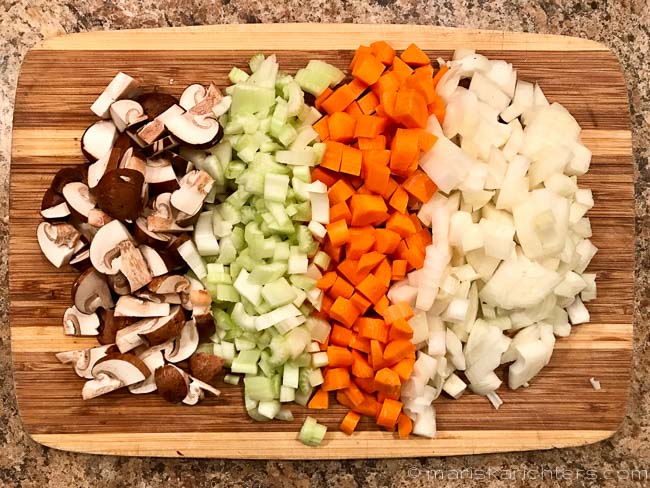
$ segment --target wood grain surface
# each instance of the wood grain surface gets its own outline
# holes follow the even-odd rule
[[[586,444],[611,436],[625,415],[632,344],[634,240],[633,176],[627,95],[617,60],[603,45],[587,40],[547,35],[459,30],[423,26],[297,25],[238,25],[172,29],[86,33],[45,40],[28,53],[23,65],[16,95],[11,171],[10,248],[11,338],[17,396],[24,427],[36,441],[61,449],[110,454],[242,458],[362,458],[440,455],[537,449]],[[76,274],[70,270],[56,270],[41,255],[35,238],[41,196],[59,167],[84,161],[79,149],[80,135],[95,118],[88,107],[117,71],[125,71],[147,85],[178,96],[189,82],[227,84],[227,73],[233,65],[243,66],[254,52],[276,52],[283,70],[291,73],[315,57],[345,68],[356,45],[379,39],[388,39],[399,49],[414,41],[434,57],[449,57],[455,47],[475,47],[488,56],[512,61],[521,79],[538,81],[550,100],[565,104],[583,128],[583,140],[593,153],[591,170],[579,183],[593,189],[596,205],[590,213],[595,244],[600,250],[589,269],[598,275],[598,299],[588,305],[593,322],[575,327],[571,337],[558,340],[551,362],[527,390],[499,390],[505,404],[496,412],[485,398],[467,393],[458,402],[443,398],[435,402],[439,433],[436,439],[413,438],[401,441],[364,420],[359,431],[349,438],[336,430],[346,410],[337,406],[315,415],[330,428],[327,439],[320,448],[306,448],[295,439],[307,411],[294,405],[294,422],[255,423],[245,415],[240,388],[221,384],[223,395],[194,407],[170,405],[155,395],[134,396],[120,391],[89,401],[81,401],[82,379],[54,358],[54,353],[96,344],[94,339],[63,337],[60,318],[70,303],[70,286]],[[589,381],[594,376],[604,388],[595,392]]]

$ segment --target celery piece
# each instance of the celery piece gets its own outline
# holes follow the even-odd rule
[[[293,289],[296,294],[296,299],[292,302],[295,306],[300,307],[301,307],[304,302],[305,301],[307,296],[304,290],[303,290],[299,288],[294,285],[292,285]]]
[[[266,284],[262,287],[261,294],[264,299],[273,307],[279,307],[293,302],[296,298],[296,294],[287,280],[283,277],[275,281]]]
[[[256,374],[258,369],[257,364],[260,357],[260,353],[259,349],[252,349],[250,350],[244,350],[239,352],[232,362],[231,369],[232,373],[237,373]],[[254,398],[247,390],[247,395]],[[258,398],[256,399],[260,400],[262,399]]]
[[[235,261],[250,273],[254,268],[260,264],[260,262],[254,259],[250,255],[250,248],[246,248],[241,251]]]
[[[241,377],[239,375],[225,374],[223,379],[224,383],[230,384],[235,386],[238,385]]]
[[[219,283],[216,286],[216,301],[235,303],[239,302],[240,296],[236,289],[232,285]]]
[[[302,367],[300,368],[298,389],[301,393],[305,393],[311,391],[312,387],[310,381],[310,374],[311,368],[307,367]]]
[[[284,203],[286,198],[289,185],[289,176],[278,174],[269,173],[265,175],[264,188],[264,199],[275,202]]]
[[[292,275],[306,273],[308,266],[308,261],[307,254],[301,251],[299,246],[290,246],[290,254],[288,262],[288,273]]]
[[[237,190],[230,194],[226,200],[228,202],[232,204],[236,208],[242,208],[246,204],[248,200],[252,193],[246,191],[243,187],[238,187]]]
[[[298,222],[307,222],[311,220],[311,206],[309,201],[298,203],[295,206],[296,210],[296,214],[292,216],[292,220]]]
[[[256,54],[252,56],[249,62],[249,66],[252,72],[256,72],[264,61],[265,57],[263,53],[256,53]]]
[[[282,381],[281,374],[277,373],[276,373],[272,375],[272,385],[274,393],[274,398],[279,398]]]
[[[313,369],[309,370],[308,376],[310,385],[315,388],[317,386],[321,385],[324,381],[324,379],[320,367]],[[324,351],[321,353],[317,353],[312,356],[312,360],[315,355],[320,354],[324,354],[326,359],[326,354]],[[325,361],[319,361],[321,365]]]
[[[314,143],[309,149],[314,153],[316,162],[314,163],[317,165],[321,163],[324,155],[325,154],[326,146],[324,143]]]
[[[280,412],[281,406],[280,402],[276,400],[271,401],[260,401],[257,408],[258,413],[263,416],[269,419],[273,419]]]
[[[331,260],[330,256],[326,253],[322,251],[318,251],[312,259],[312,262],[322,270],[327,270],[330,264]]]
[[[244,379],[245,395],[252,400],[261,401],[271,401],[275,399],[273,392],[273,385],[271,379],[263,376],[246,376]]]
[[[285,338],[281,335],[277,335],[270,341],[269,347],[271,351],[271,355],[269,358],[269,362],[272,366],[277,367],[283,364],[288,360],[290,355],[290,351]]]
[[[213,231],[213,211],[207,211],[200,214],[196,223],[195,223],[193,236],[198,252],[202,256],[210,256],[218,254],[219,250],[219,245]]]
[[[310,125],[300,129],[294,141],[291,143],[290,148],[292,150],[304,150],[307,146],[318,138],[318,134]]]
[[[259,331],[271,327],[285,319],[301,315],[299,309],[292,304],[288,304],[256,317],[255,322],[256,329]]]
[[[303,444],[314,447],[321,444],[325,436],[327,429],[326,425],[319,424],[314,418],[307,416],[304,422],[299,433],[298,438]]]
[[[311,354],[306,352],[302,353],[294,359],[292,359],[289,363],[297,367],[301,368],[305,368],[310,366],[311,362]]]
[[[309,167],[305,166],[293,166],[292,169],[292,173],[294,177],[306,183],[311,183],[311,172]]]
[[[224,237],[220,239],[220,253],[217,262],[221,264],[231,264],[236,257],[237,251],[234,246],[232,240],[228,237]]]
[[[308,63],[307,67],[299,70],[295,76],[295,80],[303,90],[317,97],[329,86],[334,86],[342,81],[345,76],[343,72],[337,68],[325,62],[317,60],[313,60]]]
[[[267,358],[261,358],[258,364],[259,368],[264,376],[271,377],[274,371],[274,366],[270,364]]]
[[[207,282],[213,285],[220,283],[227,284],[232,284],[232,278],[229,273],[223,270],[224,266],[220,264],[209,263],[207,266],[208,272],[206,279]],[[215,269],[216,267],[220,267],[222,271]]]
[[[274,90],[266,87],[249,84],[240,84],[235,86],[232,92],[232,102],[230,112],[233,115],[245,113],[252,114],[272,107],[275,101],[275,95]]]
[[[275,86],[279,69],[279,66],[276,60],[276,55],[272,55],[262,61],[247,81],[247,83],[266,88],[271,90],[275,97]]]
[[[297,287],[307,292],[315,288],[317,281],[303,274],[295,274],[289,277],[290,282]]]
[[[234,160],[229,163],[225,171],[225,177],[228,179],[236,179],[244,172],[246,168],[246,164],[240,161]]]
[[[241,337],[237,337],[234,341],[236,350],[239,351],[256,349],[256,343],[247,339]]]
[[[256,331],[254,323],[254,316],[250,315],[246,312],[243,303],[236,303],[232,310],[231,317],[233,322],[239,327],[244,330],[249,331]]]
[[[299,379],[299,374],[300,370],[298,366],[289,363],[285,363],[283,371],[283,386],[289,387],[294,389],[298,389]]]
[[[280,402],[285,403],[294,401],[295,397],[295,392],[296,392],[295,388],[290,387],[283,385],[282,384],[280,391]]]
[[[229,73],[228,77],[231,83],[235,84],[239,83],[244,82],[248,79],[250,75],[244,71],[237,67],[233,67]]]
[[[233,245],[237,251],[242,251],[246,246],[244,238],[244,229],[240,226],[235,226],[232,231],[230,239]]]
[[[213,307],[213,313],[215,325],[218,329],[225,330],[229,330],[237,327],[229,314],[225,311],[219,308]]]
[[[255,268],[251,273],[250,280],[261,285],[278,279],[284,275],[287,271],[287,264],[282,262],[275,262],[272,263],[261,265]]]
[[[295,395],[295,400],[294,398],[295,403],[304,407],[306,407],[310,399],[313,392],[313,388],[310,387],[308,391],[304,393],[299,390],[296,390]]]
[[[288,241],[283,241],[278,243],[277,243],[274,249],[273,261],[284,261],[288,260],[290,253],[290,247]]]
[[[313,239],[312,235],[307,226],[301,225],[296,227],[296,234],[298,242],[298,246],[301,252],[305,253],[309,256],[315,254],[318,248],[318,243]]]
[[[261,297],[262,286],[253,282],[250,278],[250,274],[246,269],[242,269],[239,274],[233,285],[234,289],[242,296],[251,302],[255,306],[260,305]]]
[[[299,114],[302,107],[304,103],[304,95],[300,87],[296,82],[292,80],[283,89],[283,94],[285,95],[285,99],[287,99],[287,110],[288,116],[296,116]]]

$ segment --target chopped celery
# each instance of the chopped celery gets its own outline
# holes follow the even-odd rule
[[[322,251],[318,251],[312,260],[312,262],[322,270],[327,270],[330,264],[331,260],[330,256],[326,253]]]
[[[316,165],[318,161],[315,152],[305,149],[301,150],[296,150],[276,151],[276,158],[278,162],[289,165],[312,166]]]
[[[288,262],[288,273],[292,275],[306,273],[308,266],[308,258],[306,253],[301,250],[299,246],[291,246],[290,250],[290,254]]]
[[[291,402],[295,400],[295,392],[296,392],[295,388],[290,387],[283,385],[282,384],[280,391],[280,402],[284,403],[287,402]]]
[[[323,440],[327,430],[326,426],[318,423],[316,420],[308,416],[304,422],[299,433],[298,438],[303,444],[314,447],[320,445]]]
[[[276,400],[270,401],[260,401],[257,408],[258,413],[263,416],[269,419],[273,419],[280,412],[281,406],[280,402]]]
[[[235,67],[233,67],[229,73],[228,77],[230,81],[234,84],[244,82],[249,78],[249,74],[239,68]]]
[[[295,80],[303,90],[317,97],[329,86],[334,86],[338,84],[345,78],[345,74],[337,68],[329,64],[319,60],[311,60],[305,68],[301,69],[296,73]]]
[[[315,288],[317,281],[307,276],[300,274],[296,274],[289,277],[289,281],[290,280],[292,284],[303,290],[307,292]]]
[[[239,352],[237,356],[233,359],[231,367],[231,372],[237,373],[256,374],[258,369],[257,363],[260,357],[260,353],[259,349],[253,349],[249,350],[244,350]],[[248,395],[252,398],[254,396]]]
[[[294,389],[298,388],[299,382],[299,376],[300,370],[298,366],[288,363],[284,364],[283,376],[283,380],[282,382],[284,386],[289,387]]]
[[[216,291],[216,295],[215,299],[218,301],[225,302],[236,303],[240,301],[240,296],[236,289],[231,285],[219,283],[215,287]]]
[[[283,277],[275,281],[265,284],[262,288],[261,293],[262,297],[273,307],[279,307],[293,302],[297,296],[292,287],[286,279]]]
[[[253,73],[257,71],[265,59],[265,57],[263,53],[256,53],[256,54],[252,56],[249,62],[249,66],[251,70]]]
[[[288,346],[287,341],[284,336],[278,335],[271,340],[269,347],[271,351],[271,355],[268,360],[270,364],[276,367],[285,363],[289,358],[290,354],[290,350]]]
[[[287,261],[290,255],[290,245],[286,240],[281,242],[277,243],[274,249],[273,261],[277,262],[278,261]]]
[[[302,406],[306,407],[310,399],[313,392],[313,388],[309,387],[309,389],[305,392],[299,391],[301,390],[296,390],[295,395],[295,403],[296,403]]]
[[[271,401],[275,399],[272,381],[270,378],[261,376],[247,376],[244,378],[245,392],[246,396],[253,400],[260,401]]]
[[[251,273],[250,280],[259,284],[265,284],[278,279],[284,275],[287,271],[287,264],[282,262],[273,262],[275,263],[264,264],[256,267]]]
[[[194,233],[193,237],[199,254],[202,256],[208,256],[217,255],[219,251],[219,244],[213,232],[213,211],[207,211],[200,214],[194,228]]]
[[[289,176],[277,174],[269,173],[265,175],[264,188],[264,198],[271,201],[283,203],[285,202],[289,185]]]
[[[226,374],[223,379],[225,383],[233,385],[238,385],[241,377],[238,375]]]
[[[308,367],[311,363],[311,355],[310,353],[304,352],[297,357],[291,360],[291,364],[292,364],[298,367],[303,368]]]

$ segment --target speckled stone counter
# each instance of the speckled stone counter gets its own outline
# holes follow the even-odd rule
[[[453,0],[431,1],[403,0],[307,0],[245,1],[159,0],[85,0],[0,0],[0,211],[0,317],[0,487],[121,487],[322,486],[450,486],[462,479],[466,486],[647,486],[650,482],[650,361],[648,354],[650,289],[650,203],[648,157],[650,153],[650,64],[646,58],[650,48],[650,5],[647,0],[571,0],[541,1],[519,0]],[[92,30],[246,22],[324,22],[409,23],[564,34],[593,39],[607,44],[619,58],[627,81],[631,109],[636,177],[637,240],[636,245],[636,294],[633,381],[626,419],[617,435],[606,441],[581,448],[537,452],[445,458],[423,458],[398,460],[287,462],[162,459],[105,457],[60,452],[37,445],[23,432],[16,405],[11,368],[8,315],[8,183],[13,101],[17,77],[24,54],[40,39],[60,34]]]

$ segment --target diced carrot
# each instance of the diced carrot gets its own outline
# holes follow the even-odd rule
[[[369,138],[359,137],[357,142],[360,150],[364,151],[371,150],[384,150],[386,147],[386,135],[380,135],[374,138]]]
[[[390,90],[386,89],[381,93],[380,98],[381,106],[388,117],[395,119],[395,107],[397,100],[397,90]],[[381,115],[378,109],[377,111],[378,115]]]
[[[374,370],[376,371],[385,367],[385,363],[383,359],[383,349],[379,341],[375,340],[370,340],[370,353],[369,355],[370,363]]]
[[[375,311],[379,314],[382,315],[386,308],[390,305],[390,301],[388,300],[387,296],[384,295],[374,306]]]
[[[413,160],[417,158],[419,153],[418,146],[419,131],[406,129],[398,128],[392,141],[391,146],[391,157],[390,164],[391,170],[397,174],[401,171],[404,171]]]
[[[378,392],[382,393],[387,396],[392,397],[398,396],[401,388],[401,382],[397,373],[390,369],[385,367],[377,371],[375,375],[375,384]]]
[[[372,195],[373,193],[373,192],[369,190],[365,184],[358,188],[357,190],[357,194],[364,195]]]
[[[353,358],[353,362],[351,370],[353,376],[357,378],[374,378],[374,372],[364,355],[359,352],[353,349],[351,353]]]
[[[393,62],[392,67],[393,72],[399,77],[400,83],[404,83],[409,76],[413,73],[413,70],[402,60],[398,57],[396,57]]]
[[[387,207],[382,197],[377,195],[360,195],[356,194],[351,197],[350,202],[350,209],[352,213],[352,226],[376,225],[381,223],[387,219]]]
[[[409,128],[422,128],[426,127],[428,115],[426,101],[419,91],[412,88],[402,87],[397,93],[393,118]]]
[[[325,168],[334,171],[338,172],[340,168],[341,160],[343,152],[344,145],[338,142],[329,140],[325,142],[326,148],[323,158],[320,164],[320,168]]]
[[[411,213],[413,214],[409,214],[409,217],[412,221],[415,227],[417,232],[421,232],[424,231],[428,236],[430,240],[431,238],[431,233],[429,229],[424,229],[420,220],[417,214]],[[429,241],[428,244],[431,244],[431,241]]]
[[[330,208],[330,220],[334,221],[339,220],[343,220],[349,225],[351,222],[351,214],[349,208],[345,202],[339,202]]]
[[[326,295],[322,296],[321,312],[326,314],[329,315],[330,310],[333,303],[332,299]]]
[[[404,62],[410,66],[423,66],[431,63],[430,62],[429,58],[419,47],[412,43],[403,51],[400,57]]]
[[[362,162],[362,151],[356,148],[348,146],[345,146],[343,150],[341,163],[340,168],[340,172],[348,174],[358,176],[361,174]]]
[[[349,386],[344,391],[348,398],[355,408],[362,404],[366,398],[363,393],[355,383],[351,381]]]
[[[358,115],[354,136],[356,138],[362,137],[369,138],[374,138],[380,135],[384,131],[387,124],[387,119],[385,118],[374,115]]]
[[[316,167],[311,171],[311,175],[312,181],[320,181],[324,183],[328,188],[332,186],[338,179],[332,172],[324,168],[321,162],[321,166]],[[340,159],[339,161],[339,167],[340,165]]]
[[[355,406],[355,411],[363,415],[371,417],[376,417],[380,409],[380,404],[370,395],[365,395],[364,402],[356,407]]]
[[[344,347],[350,345],[353,337],[353,332],[349,329],[335,323],[332,327],[330,334],[330,339],[331,343],[340,346]]]
[[[446,107],[441,97],[437,96],[436,97],[433,102],[427,106],[427,111],[429,115],[435,115],[441,125],[444,120],[446,113]]]
[[[366,181],[365,186],[370,191],[381,195],[387,189],[390,178],[390,170],[387,166],[369,163],[364,168],[364,172],[366,175]]]
[[[382,196],[385,200],[389,200],[393,194],[399,186],[397,182],[392,178],[390,178],[389,181],[386,191],[383,194],[382,192]]]
[[[430,179],[428,175],[421,170],[417,169],[402,185],[402,188],[419,201],[424,203],[429,201],[437,189],[437,187],[434,182]]]
[[[387,288],[389,287],[391,282],[392,276],[392,270],[390,265],[387,259],[383,259],[376,268],[373,273],[379,282]]]
[[[370,91],[368,93],[359,98],[357,102],[360,109],[362,113],[366,115],[370,115],[374,113],[376,108],[379,104],[379,100],[376,94]]]
[[[410,305],[406,302],[396,302],[385,309],[381,314],[385,321],[388,325],[392,325],[395,321],[399,319],[409,320],[414,316],[413,311]]]
[[[344,347],[330,345],[327,349],[328,361],[328,366],[333,368],[340,367],[348,367],[353,366],[354,358],[350,350]]]
[[[392,262],[392,280],[397,281],[404,279],[406,275],[407,261],[398,259]]]
[[[381,342],[387,342],[388,328],[383,320],[379,318],[365,317],[359,317],[355,323],[359,329],[359,336],[364,338],[377,340]]]
[[[347,245],[346,250],[347,258],[355,260],[360,259],[362,255],[369,251],[372,247],[375,241],[375,230],[371,227],[353,228],[351,230],[351,236],[350,243]],[[360,275],[362,280],[363,275]],[[355,271],[355,277],[356,275],[356,269]]]
[[[355,192],[351,185],[343,179],[340,179],[330,187],[328,191],[328,194],[330,205],[333,205],[338,203],[347,201]]]
[[[350,300],[356,308],[360,310],[362,314],[366,313],[372,304],[371,302],[364,297],[359,293],[355,291],[350,298]]]
[[[349,300],[340,296],[335,299],[330,309],[329,314],[332,319],[339,322],[346,327],[351,327],[354,322],[356,321],[360,314],[360,313]]]
[[[435,88],[442,77],[449,69],[447,65],[443,65],[434,76],[432,80],[434,88]]]
[[[426,104],[432,103],[436,97],[436,93],[434,89],[431,77],[427,78],[423,78],[421,75],[417,77],[417,69],[413,76],[409,77],[406,82],[406,86],[415,90],[423,97]]]
[[[378,280],[373,274],[369,274],[356,286],[357,290],[361,293],[374,304],[376,304],[386,292],[388,287]]]
[[[370,47],[373,55],[381,62],[385,65],[389,65],[393,62],[396,53],[394,48],[385,41],[378,41],[371,43]]]
[[[319,279],[317,283],[317,287],[321,290],[326,291],[330,289],[337,279],[338,277],[337,272],[331,271],[326,273]]]
[[[350,238],[350,234],[345,220],[337,220],[339,221],[332,222],[326,225],[327,233],[331,243],[337,247],[341,246],[348,242]]]
[[[388,203],[394,209],[398,212],[402,213],[406,213],[408,204],[409,197],[407,192],[401,187],[403,186],[398,186],[392,195]]]
[[[349,409],[339,426],[339,429],[343,432],[348,435],[352,435],[352,434],[356,428],[361,417],[361,415],[357,413]],[[400,436],[402,435],[401,433],[402,431],[400,429]],[[401,426],[398,420],[398,424]],[[405,435],[408,436],[408,433]]]
[[[398,434],[400,439],[406,439],[413,430],[413,424],[411,419],[407,415],[402,412],[398,417],[397,426],[398,424]],[[349,421],[350,424],[353,421]],[[352,427],[352,432],[354,429]]]
[[[434,73],[433,67],[430,63],[419,67],[414,70],[414,77],[421,79],[426,79],[431,81]]]
[[[372,251],[365,254],[359,260],[357,269],[358,273],[362,274],[366,274],[370,272],[376,266],[385,259],[385,255],[376,251]]]
[[[364,275],[359,275],[357,271],[358,265],[358,261],[348,258],[343,261],[337,266],[337,271],[347,279],[351,283],[356,286],[364,279]]]
[[[348,369],[346,368],[328,368],[324,375],[324,381],[321,387],[325,392],[348,388],[351,382]]]
[[[362,162],[362,176],[367,179],[374,169],[374,168],[383,166],[387,167],[390,160],[391,153],[390,150],[380,149],[362,150],[363,157]],[[390,178],[390,171],[389,176]]]
[[[323,249],[330,257],[333,262],[339,262],[341,258],[343,248],[339,247],[333,246],[329,239],[326,239],[324,244]]]
[[[337,390],[336,391],[336,399],[338,403],[349,408],[351,410],[354,406],[347,395],[346,391],[343,389],[339,389]]]
[[[363,352],[367,354],[370,353],[370,342],[368,339],[362,338],[357,335],[354,335],[350,343],[350,348]]]
[[[426,152],[430,150],[437,141],[437,137],[429,132],[425,129],[421,129],[419,133],[418,142],[418,147],[421,152]]]
[[[371,377],[367,378],[361,377],[354,378],[354,381],[357,385],[362,390],[368,394],[371,395],[376,392],[374,380],[374,371],[371,370]],[[372,415],[373,417],[376,413]]]
[[[375,244],[373,248],[376,251],[383,254],[392,254],[397,247],[400,241],[400,235],[393,231],[388,229],[376,229],[375,234]]]
[[[352,70],[358,59],[363,56],[368,54],[372,54],[372,51],[370,46],[360,45],[357,49],[349,66],[349,69]]]
[[[415,351],[415,347],[409,339],[395,339],[387,344],[384,350],[384,359],[389,366],[391,366],[403,359],[410,353]]]
[[[355,100],[361,97],[364,92],[369,86],[361,80],[354,77],[348,84],[349,87],[352,91],[355,96]]]
[[[406,319],[401,318],[394,320],[390,326],[388,339],[392,341],[396,339],[411,339],[413,335],[413,331]]]
[[[401,84],[399,78],[394,72],[390,71],[381,75],[379,79],[372,85],[371,90],[378,96],[381,101],[382,97],[382,94],[388,92],[396,92],[399,88]]]
[[[416,233],[416,230],[414,225],[410,218],[405,214],[397,212],[394,212],[390,217],[386,223],[386,229],[391,230],[395,232],[404,238]]]
[[[327,409],[329,406],[329,396],[328,392],[322,388],[318,388],[309,402],[306,408],[313,409]]]
[[[329,115],[326,115],[323,117],[312,126],[314,130],[318,133],[319,137],[322,142],[326,141],[329,137],[329,130],[328,123]]]
[[[322,104],[333,92],[332,88],[327,87],[315,100],[314,105],[316,109],[320,111]]]
[[[377,82],[385,69],[385,66],[372,54],[359,56],[352,69],[352,73],[353,77],[368,85],[371,85]]]
[[[385,399],[377,416],[377,425],[390,429],[394,428],[396,424],[402,409],[402,403],[396,400],[389,399]]]
[[[354,137],[354,133],[356,124],[356,120],[350,115],[344,112],[333,112],[328,119],[328,126],[330,138],[332,141],[343,142],[350,142]],[[348,146],[344,146],[344,150]]]
[[[357,102],[353,100],[348,107],[343,112],[353,117],[355,120],[359,118],[363,114]]]
[[[342,112],[351,102],[355,100],[354,92],[349,85],[342,85],[333,92],[327,99],[322,102],[321,107],[324,111],[330,114],[337,112]]]
[[[341,296],[347,299],[350,299],[354,292],[354,287],[343,278],[341,276],[337,276],[335,281],[329,290],[328,294],[335,300],[340,296]]]
[[[402,382],[406,381],[411,377],[414,367],[415,359],[411,358],[404,358],[396,364],[391,367],[394,372],[396,372]]]

